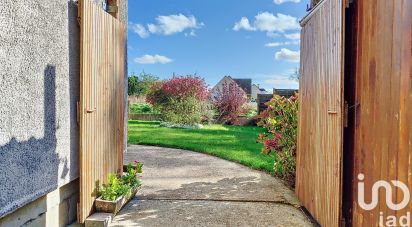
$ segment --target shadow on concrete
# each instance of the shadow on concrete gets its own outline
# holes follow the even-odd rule
[[[250,203],[230,202],[208,201],[158,201],[141,200],[137,201],[133,201],[130,205],[134,212],[122,213],[118,214],[110,226],[120,227],[121,226],[168,226],[172,224],[174,226],[297,226],[314,226],[310,222],[299,209],[284,204],[268,203]]]
[[[287,203],[286,199],[274,200],[268,200],[264,198],[258,198],[252,195],[257,193],[258,183],[256,177],[235,177],[233,178],[225,178],[215,183],[201,182],[197,182],[186,184],[175,190],[161,190],[156,192],[156,195],[152,195],[137,197],[127,204],[115,218],[111,226],[164,226],[172,223],[177,226],[274,226],[278,225],[285,226],[311,226],[311,224],[301,210],[295,206]],[[240,195],[237,199],[236,194]]]
[[[275,189],[269,192],[271,195],[259,192],[259,190],[262,186],[261,178],[249,176],[251,177],[242,177],[224,178],[214,183],[208,182],[202,182],[202,178],[197,182],[187,184],[183,184],[180,188],[172,190],[158,190],[154,191],[150,190],[151,192],[138,197],[135,199],[151,200],[155,199],[159,200],[166,199],[185,200],[183,199],[194,200],[208,200],[231,201],[258,202],[267,202],[288,203],[287,199],[280,193],[276,193]]]
[[[204,154],[178,149],[136,145],[129,147],[129,152],[125,154],[125,163],[131,162],[136,159],[144,163],[143,182],[143,188],[131,202],[115,218],[112,226],[165,226],[171,223],[177,226],[310,226],[308,220],[299,208],[299,203],[291,190],[283,184],[280,180],[260,171],[255,171],[243,166]]]

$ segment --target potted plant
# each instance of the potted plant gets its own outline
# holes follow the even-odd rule
[[[103,184],[99,191],[100,196],[96,199],[95,204],[96,210],[99,212],[117,214],[124,205],[128,202],[134,197],[141,186],[141,182],[139,178],[142,171],[143,164],[135,161],[135,165],[128,164],[126,168],[126,172],[121,176],[114,174],[109,174],[108,181],[106,184]]]

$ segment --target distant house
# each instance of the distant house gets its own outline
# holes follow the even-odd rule
[[[273,94],[276,95],[282,96],[288,98],[289,98],[299,91],[296,89],[273,89]]]
[[[233,79],[237,84],[237,85],[245,91],[249,99],[251,97],[252,87],[252,80],[250,79]]]
[[[221,91],[223,87],[226,84],[236,83],[239,87],[241,89],[245,92],[249,100],[251,99],[252,91],[252,80],[250,79],[235,79],[230,76],[224,76],[212,89],[211,91],[212,97],[216,97],[220,89]]]
[[[252,89],[251,92],[251,99],[254,101],[256,101],[258,96],[258,94],[270,94],[270,92],[269,92],[255,84],[253,84],[251,88]]]
[[[296,89],[273,89],[273,94],[269,93],[270,92],[257,94],[257,98],[256,100],[258,107],[258,113],[260,113],[267,109],[267,105],[264,103],[266,103],[272,99],[274,95],[277,95],[289,98],[299,91]]]

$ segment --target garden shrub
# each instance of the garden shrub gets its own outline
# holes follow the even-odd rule
[[[149,91],[151,86],[158,81],[159,81],[159,78],[153,75],[143,72],[138,75],[134,74],[134,73],[128,77],[128,94],[129,96],[134,95],[138,97],[145,96]]]
[[[174,123],[191,125],[193,124],[200,123],[201,117],[202,117],[201,104],[198,99],[189,95],[188,97],[182,98],[170,97],[168,103],[162,107],[163,120],[169,122]]]
[[[296,161],[297,137],[298,115],[298,94],[296,94],[289,99],[276,95],[268,102],[265,104],[269,107],[258,116],[259,120],[258,125],[264,127],[267,133],[259,134],[258,141],[264,144],[263,153],[268,154],[272,152],[275,154],[274,172],[279,177],[284,179],[293,186],[295,177]]]
[[[258,113],[257,108],[258,107],[254,107],[252,108],[248,108],[246,112],[246,117],[251,118],[249,119],[256,117]]]
[[[235,124],[237,123],[238,117],[245,114],[247,110],[246,111],[245,105],[247,101],[247,94],[235,83],[224,83],[220,89],[218,89],[216,94],[213,98],[213,102],[216,107],[218,114],[217,120],[222,123]]]
[[[159,109],[162,114],[163,120],[172,123],[189,125],[193,125],[201,122],[205,103],[207,103],[209,95],[209,91],[205,82],[202,78],[195,76],[176,76],[171,79],[153,85],[147,95],[146,100],[155,107]]]
[[[145,114],[154,113],[156,112],[150,104],[146,103],[143,103],[139,104],[131,104],[130,107],[130,113],[137,114]]]
[[[202,103],[201,110],[202,114],[201,119],[201,123],[204,124],[211,124],[215,122],[215,117],[217,114],[216,108],[215,107],[211,101],[206,101]]]

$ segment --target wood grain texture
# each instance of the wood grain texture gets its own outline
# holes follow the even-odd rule
[[[408,207],[399,211],[390,210],[386,204],[384,190],[380,190],[378,207],[371,211],[365,211],[357,204],[358,190],[356,177],[361,173],[365,175],[365,199],[368,204],[371,200],[372,185],[379,180],[391,181],[398,180],[408,185],[412,191],[412,37],[412,1],[408,0],[389,1],[385,0],[363,0],[355,2],[356,12],[355,16],[357,37],[355,73],[356,81],[356,101],[360,105],[355,111],[354,160],[353,176],[355,177],[352,190],[353,190],[354,200],[352,204],[352,220],[353,226],[379,226],[379,216],[381,211],[385,217],[392,215],[399,217],[405,215],[407,211],[412,211],[412,201]],[[403,198],[403,192],[398,189],[393,191],[392,200],[398,204]]]
[[[300,98],[297,159],[296,193],[303,205],[322,226],[339,226],[341,218],[342,171],[343,121],[342,123],[343,105],[343,63],[344,7],[342,0],[325,0],[303,24],[301,46],[301,65]]]
[[[108,173],[118,173],[122,171],[122,162],[124,123],[123,119],[124,111],[124,86],[125,26],[119,21],[101,9],[89,0],[80,0],[79,5],[79,15],[81,27],[81,48],[80,99],[79,109],[80,121],[80,200],[78,208],[78,220],[81,224],[93,211],[97,187],[106,182]]]

